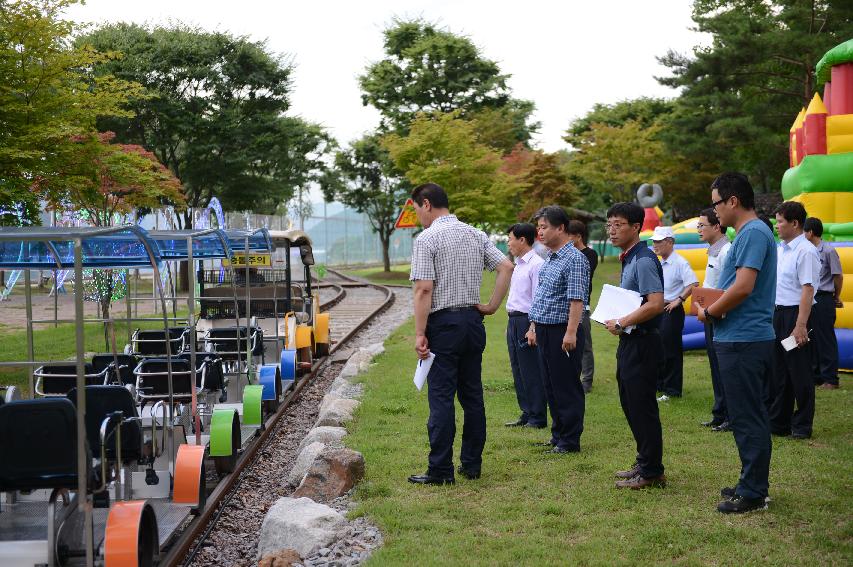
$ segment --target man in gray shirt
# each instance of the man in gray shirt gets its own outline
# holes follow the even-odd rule
[[[840,297],[843,283],[843,271],[838,253],[834,247],[822,240],[823,226],[821,219],[810,217],[804,223],[805,236],[817,249],[821,265],[818,285],[815,297],[816,303],[812,310],[813,346],[813,357],[814,381],[823,389],[839,389],[838,368],[838,346],[834,328],[836,317],[836,307],[841,305]]]

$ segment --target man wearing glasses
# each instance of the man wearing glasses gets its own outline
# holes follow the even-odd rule
[[[728,227],[722,226],[713,208],[708,208],[701,211],[697,228],[701,240],[709,244],[708,259],[703,286],[705,288],[719,289],[719,280],[723,264],[732,245],[725,234]],[[701,423],[705,427],[709,427],[714,432],[726,432],[730,429],[723,387],[713,340],[713,325],[709,322],[705,322],[705,336],[706,350],[709,360],[714,401],[712,409],[712,420]]]
[[[607,212],[607,230],[612,244],[624,251],[619,255],[622,263],[621,287],[638,292],[643,298],[641,306],[625,316],[605,323],[607,330],[619,338],[616,376],[621,405],[636,442],[637,454],[634,465],[627,470],[616,472],[616,488],[642,489],[649,487],[664,487],[666,483],[662,461],[663,446],[661,425],[656,397],[656,388],[659,371],[664,362],[663,345],[659,329],[664,308],[664,284],[661,264],[654,252],[638,237],[644,217],[644,209],[635,203],[616,203]]]
[[[714,323],[714,346],[723,383],[729,418],[742,465],[739,481],[736,486],[720,489],[724,499],[716,508],[723,513],[743,513],[766,508],[771,452],[770,424],[765,399],[773,367],[774,339],[773,317],[775,301],[777,250],[772,232],[756,215],[754,208],[754,191],[745,175],[738,173],[722,173],[712,184],[712,205],[722,225],[735,227],[737,234],[721,271],[719,285],[726,292],[713,304],[699,306],[698,316],[700,321]]]

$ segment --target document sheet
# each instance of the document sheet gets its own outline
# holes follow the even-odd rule
[[[630,313],[639,308],[642,302],[642,297],[639,293],[608,284],[604,284],[598,303],[594,311],[590,316],[591,320],[603,324],[608,320],[618,319]],[[625,329],[625,331],[630,333],[634,326]]]
[[[418,390],[421,390],[426,380],[434,360],[435,356],[431,351],[426,359],[419,359],[417,365],[413,381]]]

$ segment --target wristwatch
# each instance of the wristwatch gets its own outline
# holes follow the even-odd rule
[[[718,321],[720,320],[709,313],[707,308],[703,308],[703,313],[707,321],[714,322]]]
[[[624,330],[618,319],[617,319],[614,324],[614,328],[621,334],[623,331]]]

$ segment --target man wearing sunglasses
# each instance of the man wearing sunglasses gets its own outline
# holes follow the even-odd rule
[[[714,326],[714,346],[722,379],[730,423],[742,465],[737,486],[723,488],[720,495],[725,498],[716,507],[721,513],[743,513],[767,508],[771,449],[770,424],[765,399],[773,369],[774,341],[773,315],[775,303],[777,250],[772,232],[757,216],[754,209],[754,192],[746,176],[739,173],[722,173],[711,185],[712,205],[722,225],[734,227],[737,234],[720,273],[719,286],[725,292],[714,304],[699,306],[698,315],[701,322],[710,321]]]

